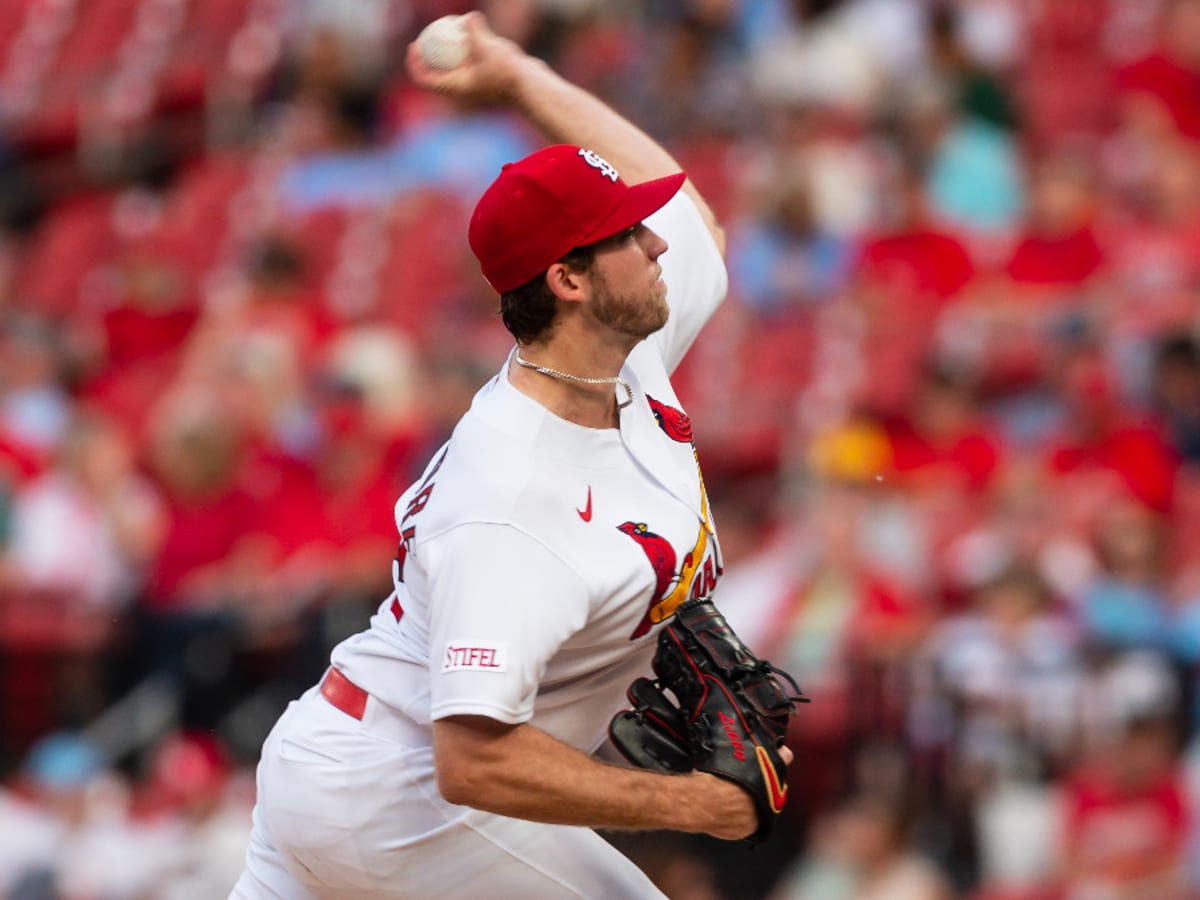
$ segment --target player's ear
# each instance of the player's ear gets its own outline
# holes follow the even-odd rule
[[[558,299],[569,302],[579,302],[586,299],[586,273],[581,270],[561,262],[556,262],[549,267],[545,275],[547,285]]]

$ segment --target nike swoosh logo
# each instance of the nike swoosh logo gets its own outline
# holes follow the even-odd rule
[[[577,509],[577,512],[582,520],[586,523],[591,521],[592,517],[592,499],[591,488],[589,484],[586,505],[584,509]]]
[[[778,773],[771,762],[767,750],[759,744],[756,748],[756,754],[767,786],[769,803],[773,812],[779,814],[785,805],[787,797],[787,783],[780,784]]]

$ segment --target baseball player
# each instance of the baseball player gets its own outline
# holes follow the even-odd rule
[[[554,144],[504,168],[479,201],[469,225],[469,240],[517,344],[500,373],[481,389],[451,437],[395,506],[400,545],[393,566],[394,589],[364,630],[336,647],[325,678],[288,707],[263,746],[247,866],[233,897],[592,898],[662,897],[641,871],[591,829],[670,829],[740,840],[759,827],[751,796],[737,784],[703,772],[673,775],[608,764],[592,757],[632,681],[648,671],[657,631],[683,601],[708,596],[722,573],[721,556],[692,441],[692,428],[668,377],[726,292],[722,233],[707,205],[664,149],[608,107],[493,33],[480,13],[468,17],[470,60],[448,73],[429,70],[410,45],[407,66],[416,84],[462,100],[500,102],[519,112]]]

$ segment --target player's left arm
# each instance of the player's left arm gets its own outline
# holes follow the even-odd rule
[[[466,22],[471,49],[469,61],[450,71],[434,71],[424,64],[414,42],[408,47],[407,68],[415,83],[426,89],[446,94],[463,101],[500,103],[517,111],[552,142],[573,144],[593,150],[615,166],[625,181],[631,184],[679,172],[682,168],[666,149],[643,130],[590,93],[558,76],[546,63],[525,53],[518,45],[493,33],[481,12],[467,13]],[[689,178],[682,189],[694,202],[720,256],[725,252],[725,234],[707,202]]]
[[[527,723],[512,725],[481,716],[452,716],[433,722],[434,751],[439,791],[447,801],[515,818],[547,823],[612,829],[669,830],[707,834],[729,840],[742,839],[759,828],[758,815],[748,792],[731,781],[703,772],[674,775],[616,766],[596,760]]]
[[[701,831],[723,837],[741,838],[758,826],[753,802],[744,790],[726,781],[716,785],[702,777],[678,777],[608,765],[592,758],[531,723],[549,658],[587,621],[588,592],[578,573],[547,547],[512,525],[477,522],[460,525],[425,542],[417,559],[430,571],[430,705],[438,786],[445,800],[499,814],[536,821],[586,826]]]

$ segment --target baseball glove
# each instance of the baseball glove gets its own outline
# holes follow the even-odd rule
[[[786,767],[778,752],[785,739],[795,703],[808,701],[790,676],[752,654],[709,600],[685,602],[660,634],[652,666],[657,680],[641,678],[632,683],[627,694],[632,707],[615,715],[608,731],[615,747],[635,766],[672,773],[700,770],[730,780],[748,791],[754,800],[760,827],[748,840],[755,844],[766,838],[787,797]]]

